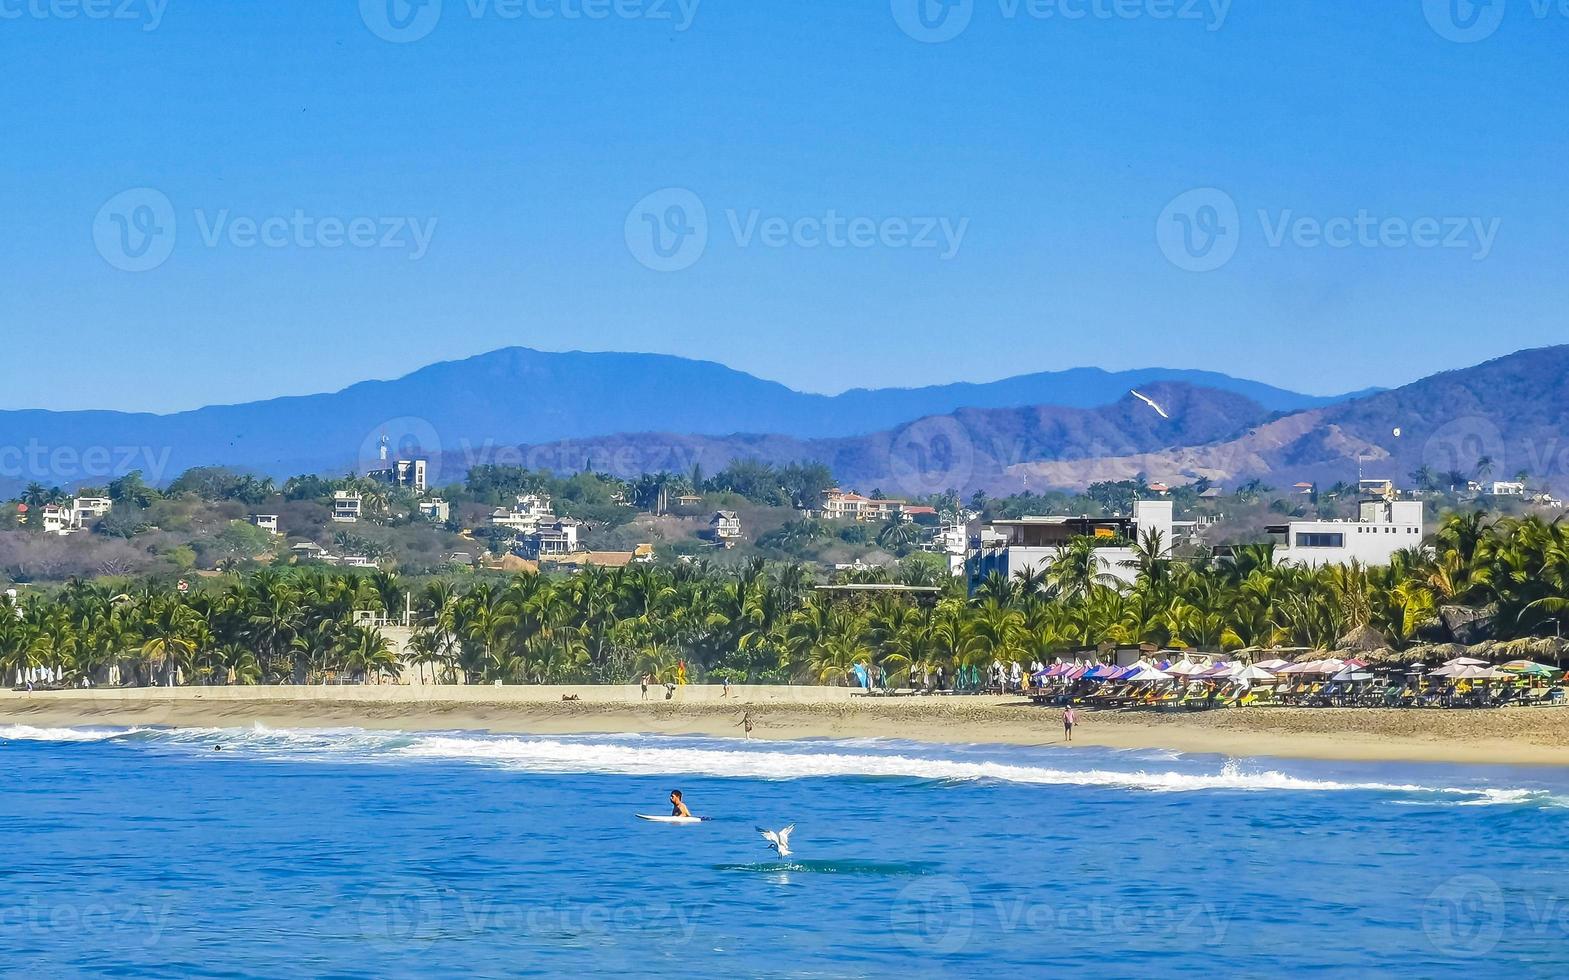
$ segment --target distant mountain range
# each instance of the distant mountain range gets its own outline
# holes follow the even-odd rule
[[[492,458],[498,448],[592,439],[625,446],[621,433],[654,431],[723,438],[703,446],[703,459],[734,446],[770,444],[816,452],[806,441],[894,438],[913,420],[957,413],[957,425],[974,426],[983,443],[994,419],[1000,433],[1018,432],[1029,448],[1000,452],[978,470],[989,478],[1035,457],[1056,430],[1076,445],[1095,445],[1120,454],[1156,449],[1145,433],[1120,438],[1098,406],[1121,405],[1131,389],[1177,384],[1229,395],[1237,426],[1264,412],[1290,412],[1336,405],[1355,395],[1321,399],[1214,372],[1158,369],[1118,372],[1087,368],[1027,375],[988,383],[851,391],[833,397],[804,393],[714,363],[654,354],[545,352],[515,347],[459,361],[439,363],[392,381],[368,381],[334,393],[213,407],[164,416],[103,411],[0,411],[0,491],[34,480],[66,485],[99,482],[134,468],[163,481],[194,465],[228,465],[278,477],[309,472],[340,473],[375,460],[382,435],[389,437],[393,453],[417,451],[457,463],[446,475],[458,479],[463,464]],[[878,455],[851,440],[834,449],[847,460]],[[975,410],[1042,408],[1033,424],[1025,411],[976,416]],[[737,437],[732,433],[770,433],[770,437]],[[1174,427],[1168,438],[1189,439]]]
[[[1135,477],[1181,484],[1203,476],[1223,486],[1258,477],[1282,486],[1301,479],[1327,484],[1364,474],[1404,481],[1418,467],[1503,480],[1526,470],[1537,485],[1569,485],[1569,346],[1526,351],[1389,390],[1319,399],[1216,373],[1154,369],[1116,373],[1092,369],[1033,374],[990,383],[853,391],[832,397],[803,393],[712,363],[659,355],[508,350],[428,367],[399,380],[361,383],[342,392],[212,408],[166,416],[104,412],[0,411],[0,492],[25,482],[94,483],[136,467],[163,481],[195,465],[229,465],[278,477],[368,468],[386,436],[394,453],[431,456],[441,481],[459,480],[476,463],[497,462],[568,471],[589,467],[628,476],[647,471],[717,470],[734,458],[823,461],[848,485],[908,495],[954,488],[1002,493],[1022,488],[1081,487],[1093,481]]]
[[[1408,485],[1410,474],[1425,466],[1440,475],[1455,472],[1469,479],[1511,480],[1523,471],[1534,486],[1569,487],[1569,345],[1517,352],[1473,367],[1438,374],[1402,387],[1342,403],[1279,416],[1231,438],[1093,458],[1034,461],[1009,468],[1009,477],[1030,476],[1033,483],[1076,487],[1095,480],[1127,478],[1142,472],[1152,479],[1183,482],[1202,475],[1229,484],[1257,477],[1277,483],[1311,481],[1322,484],[1355,479],[1358,472]]]

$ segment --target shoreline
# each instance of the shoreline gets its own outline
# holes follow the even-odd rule
[[[0,725],[54,727],[353,728],[414,731],[463,730],[532,735],[635,734],[741,737],[740,718],[750,712],[758,740],[882,738],[934,743],[1063,746],[1060,712],[1011,696],[855,698],[844,688],[737,688],[732,699],[719,698],[717,688],[683,688],[675,701],[664,701],[659,690],[645,703],[635,687],[484,688],[385,687],[175,688],[41,692],[0,692]],[[1185,753],[1365,762],[1386,761],[1494,765],[1569,766],[1569,706],[1492,709],[1235,708],[1191,713],[1081,711],[1073,746],[1179,751]]]

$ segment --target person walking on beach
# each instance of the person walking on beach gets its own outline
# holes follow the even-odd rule
[[[727,676],[722,678],[722,698],[729,698],[731,694],[731,684],[730,680]]]
[[[1065,740],[1071,743],[1073,740],[1073,729],[1077,721],[1075,709],[1070,705],[1065,708],[1063,715],[1063,721]]]
[[[751,718],[750,712],[746,712],[743,717],[742,721],[738,723],[738,727],[743,727],[744,737],[749,740],[752,736],[754,724]]]
[[[641,699],[645,702],[648,698],[649,689],[651,680],[651,674],[645,673],[641,679]]]

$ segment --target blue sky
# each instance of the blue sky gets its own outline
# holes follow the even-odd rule
[[[113,0],[113,16],[69,16],[80,0],[0,0],[0,141],[0,321],[27,353],[0,362],[0,407],[171,409],[336,388],[503,346],[658,351],[712,359],[810,391],[976,379],[1081,365],[1207,367],[1316,393],[1400,383],[1517,349],[1567,340],[1569,208],[1561,171],[1569,134],[1569,19],[1536,0],[1501,0],[1471,25],[1468,0],[1364,3],[1237,0],[968,0],[921,29],[912,0],[702,0],[449,0],[414,12],[400,34],[380,0],[215,3],[204,0]],[[656,227],[693,231],[705,215],[706,242],[662,259],[637,237]]]

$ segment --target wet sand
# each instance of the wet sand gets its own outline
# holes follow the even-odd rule
[[[538,734],[636,733],[741,737],[740,720],[749,712],[754,722],[754,739],[892,738],[945,743],[1062,744],[1061,711],[1009,697],[853,697],[845,688],[739,688],[723,699],[718,688],[682,688],[670,702],[655,688],[645,703],[637,687],[372,687],[185,688],[18,693],[0,691],[0,723],[40,727],[117,726],[324,728],[349,727],[388,730],[476,730]],[[1172,713],[1080,711],[1075,745],[1168,750],[1236,756],[1569,766],[1569,706],[1486,710],[1254,708]]]

